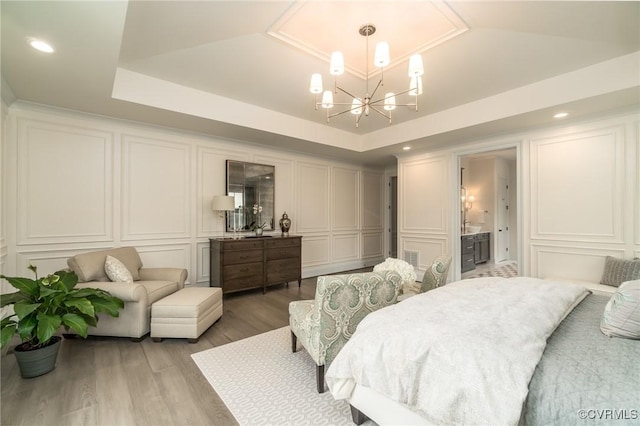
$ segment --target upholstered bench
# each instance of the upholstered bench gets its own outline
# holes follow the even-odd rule
[[[164,338],[186,338],[191,343],[196,343],[201,335],[205,331],[222,316],[223,311],[222,292],[221,288],[205,287],[189,287],[180,290],[154,303],[151,310],[151,337],[154,342],[159,342]]]

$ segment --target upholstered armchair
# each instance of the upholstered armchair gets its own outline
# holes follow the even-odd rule
[[[432,264],[426,270],[421,283],[420,292],[425,292],[444,285],[446,284],[447,277],[449,268],[452,260],[451,256],[445,255],[439,255],[434,260]]]
[[[134,247],[123,247],[90,252],[76,255],[67,260],[68,265],[78,276],[79,281],[76,288],[92,287],[104,290],[124,301],[124,307],[116,318],[100,314],[97,327],[90,327],[88,333],[92,335],[122,337],[128,337],[135,341],[139,341],[150,332],[151,305],[162,298],[183,288],[188,273],[186,269],[178,268],[144,268],[138,253]],[[109,261],[120,267],[120,271],[111,272],[106,257],[110,257]],[[125,275],[125,278],[120,278],[116,275]]]
[[[359,322],[371,312],[396,303],[401,282],[401,277],[396,271],[382,271],[378,272],[359,273],[317,277],[315,300],[292,301],[289,306],[290,323],[292,343],[292,352],[296,352],[298,339],[316,363],[317,385],[318,394],[325,392],[324,381],[325,367],[331,363],[337,354],[354,333]]]

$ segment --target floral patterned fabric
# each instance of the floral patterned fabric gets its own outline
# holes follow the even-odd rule
[[[318,277],[315,300],[307,300],[291,302],[289,308],[291,330],[318,365],[329,365],[340,350],[353,334],[360,321],[371,312],[396,303],[402,279],[396,271],[381,271],[376,272],[349,274]]]
[[[451,256],[445,255],[441,255],[436,257],[432,264],[425,272],[422,282],[420,292],[425,292],[445,285],[451,260]]]

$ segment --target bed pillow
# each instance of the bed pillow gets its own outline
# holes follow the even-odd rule
[[[600,327],[601,331],[606,335],[612,337],[619,337],[633,339],[640,339],[640,279],[636,280],[628,281],[621,284],[616,292],[611,298],[606,306],[601,320]]]
[[[636,258],[631,260],[620,259],[615,257],[607,256],[605,260],[605,268],[600,283],[601,284],[617,287],[622,283],[628,281],[640,279],[640,258]]]
[[[133,278],[131,272],[127,268],[121,261],[116,258],[111,256],[107,256],[105,263],[105,272],[110,280],[114,282],[118,282],[133,283]]]

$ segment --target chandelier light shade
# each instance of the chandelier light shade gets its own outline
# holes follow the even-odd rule
[[[364,24],[359,29],[359,34],[366,38],[366,59],[367,63],[365,80],[366,80],[364,96],[355,96],[352,91],[347,90],[338,85],[337,77],[345,72],[345,63],[343,53],[335,50],[331,55],[330,60],[329,73],[334,76],[334,91],[323,90],[322,76],[318,72],[311,75],[310,92],[316,96],[315,109],[317,110],[319,106],[327,110],[327,123],[334,117],[348,112],[356,116],[355,123],[357,128],[362,117],[367,116],[373,111],[382,116],[386,117],[391,125],[391,111],[395,110],[397,106],[404,106],[413,107],[418,110],[417,96],[422,94],[422,76],[424,72],[422,56],[418,54],[410,56],[408,71],[409,81],[408,89],[397,92],[388,92],[382,97],[376,97],[378,89],[384,86],[383,73],[384,68],[390,64],[390,48],[388,43],[384,41],[377,43],[374,53],[373,65],[381,70],[380,79],[371,94],[369,90],[369,36],[375,33],[376,27],[372,24]],[[413,103],[397,104],[396,97],[401,95],[409,95],[414,97]],[[349,97],[348,101],[334,101],[334,95],[338,96],[338,92]],[[346,109],[333,113],[328,111],[335,106],[341,106]],[[317,100],[320,93],[322,93],[321,102]]]
[[[374,65],[377,67],[384,67],[389,65],[390,59],[389,46],[387,42],[379,42],[376,46],[375,54],[374,59]]]
[[[352,107],[350,112],[355,115],[359,115],[362,114],[362,102],[360,99],[356,98],[354,98],[352,102]]]
[[[323,93],[322,100],[322,107],[326,109],[332,108],[334,106],[333,101],[333,93],[330,91],[326,91]]]
[[[342,52],[338,51],[334,51],[331,56],[330,67],[330,74],[336,76],[344,74],[344,58]]]
[[[391,92],[390,92],[385,95],[384,104],[384,109],[388,111],[394,110],[396,107],[395,95]]]
[[[410,57],[409,67],[408,74],[409,77],[418,77],[424,75],[424,69],[422,59],[422,55],[416,54]]]
[[[321,74],[317,73],[316,73],[311,76],[310,91],[311,93],[318,94],[323,92],[322,78]]]

